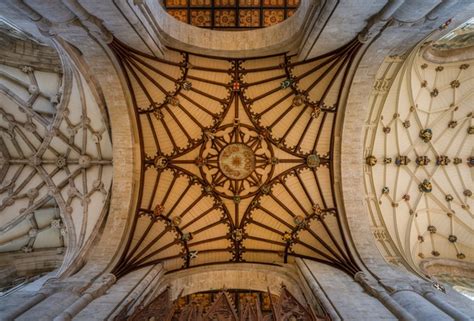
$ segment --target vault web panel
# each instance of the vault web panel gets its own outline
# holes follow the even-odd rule
[[[349,65],[360,46],[356,40],[335,51],[308,61],[297,61],[285,54],[262,58],[242,59],[228,59],[205,57],[180,52],[182,59],[178,63],[148,56],[148,68],[142,68],[144,55],[115,39],[111,46],[121,62],[132,96],[138,122],[141,150],[143,154],[140,193],[129,242],[120,262],[113,272],[120,276],[141,267],[163,262],[168,270],[225,262],[257,262],[274,264],[288,262],[297,257],[314,259],[337,267],[352,275],[357,269],[342,235],[339,214],[335,206],[332,167],[332,134],[340,97],[329,97],[328,93],[341,90]],[[176,85],[165,88],[157,81],[163,74]],[[314,78],[315,65],[323,65],[326,72]],[[145,85],[143,79],[148,79],[154,86]],[[258,68],[260,60],[265,67]]]

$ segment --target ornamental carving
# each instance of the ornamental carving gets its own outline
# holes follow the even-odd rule
[[[440,66],[425,60],[419,49],[413,51],[397,72],[383,68],[377,73],[396,80],[384,97],[376,90],[377,98],[371,98],[369,103],[375,106],[367,120],[365,154],[370,155],[382,155],[394,159],[395,166],[388,166],[380,162],[365,171],[368,211],[375,229],[383,227],[387,229],[387,241],[382,245],[377,243],[383,253],[400,252],[404,263],[417,271],[421,260],[436,257],[451,259],[472,259],[473,238],[469,238],[469,227],[473,226],[472,203],[472,169],[469,164],[472,152],[472,141],[469,136],[472,128],[472,85],[466,81],[469,77],[468,64],[444,64]],[[370,165],[373,161],[366,157],[365,162]],[[386,260],[390,262],[391,256],[386,254]],[[392,129],[388,136],[386,128]]]
[[[425,166],[429,164],[430,160],[427,156],[418,156],[416,159],[416,164],[419,166]]]
[[[427,179],[424,179],[419,185],[419,190],[422,192],[426,193],[430,193],[432,190],[432,186],[431,182]]]
[[[48,72],[43,65],[39,71],[35,66],[24,66],[20,68],[0,64],[0,216],[3,224],[0,228],[0,252],[22,251],[28,253],[40,248],[45,250],[55,248],[61,253],[67,248],[62,270],[77,262],[82,249],[90,245],[88,241],[96,233],[107,208],[112,177],[112,148],[108,128],[108,120],[99,94],[95,94],[96,88],[82,76],[84,66],[76,67],[64,49],[57,46],[64,65]],[[57,57],[52,56],[50,61],[55,61]],[[53,49],[42,48],[38,51]]]
[[[267,57],[225,59],[201,56],[170,49],[164,58],[151,57],[114,39],[110,45],[121,64],[129,85],[139,130],[142,172],[138,204],[127,246],[113,273],[119,277],[141,267],[161,263],[170,271],[196,266],[224,262],[249,262],[262,263],[291,262],[296,257],[312,258],[339,268],[351,275],[359,269],[350,255],[340,228],[339,216],[334,198],[332,165],[333,129],[342,89],[348,75],[350,62],[362,44],[355,40],[327,56],[298,61],[286,54]]]
[[[377,162],[377,158],[375,156],[369,155],[371,156],[366,157],[366,164],[370,166],[375,166]]]
[[[187,320],[192,321],[310,321],[332,320],[319,303],[311,309],[307,305],[300,302],[283,285],[281,291],[279,295],[263,292],[247,290],[227,290],[203,292],[188,295],[171,301],[169,297],[169,289],[167,289],[147,305],[139,307],[133,314],[127,317],[128,311],[124,310],[113,320],[118,321],[147,321],[151,319],[162,321]]]
[[[433,135],[432,130],[428,128],[429,129],[424,129],[420,131],[419,136],[423,141],[423,142],[427,143],[431,141]]]
[[[273,149],[271,143],[265,139],[265,137],[254,130],[251,126],[242,124],[234,125],[233,124],[224,126],[216,130],[213,134],[213,138],[206,141],[201,148],[199,158],[200,164],[199,168],[202,176],[206,181],[208,186],[212,186],[215,192],[224,197],[231,198],[235,196],[244,197],[248,197],[254,195],[259,189],[266,182],[271,178],[274,163],[271,161],[274,157]]]

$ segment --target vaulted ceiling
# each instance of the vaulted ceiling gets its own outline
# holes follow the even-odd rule
[[[414,269],[418,269],[420,262],[424,259],[440,258],[473,262],[474,256],[474,216],[472,210],[473,171],[474,159],[473,137],[474,133],[472,104],[474,83],[472,75],[473,61],[437,64],[423,58],[423,50],[416,49],[403,63],[395,79],[388,79],[385,84],[377,87],[380,96],[372,102],[376,106],[371,115],[367,138],[367,179],[366,184],[372,223],[384,227],[376,238],[380,240],[387,238],[382,233],[388,232],[400,254]],[[384,246],[380,248],[389,260],[399,254]],[[390,66],[383,73],[390,74],[396,67]],[[383,86],[387,92],[383,94]],[[387,85],[392,80],[391,86]]]
[[[283,54],[251,59],[222,59],[169,50],[164,60],[136,50],[115,39],[111,45],[124,70],[133,101],[140,138],[142,169],[139,199],[126,249],[114,272],[120,275],[141,267],[162,262],[167,270],[224,262],[282,263],[291,261],[293,257],[309,258],[330,264],[352,274],[358,271],[342,234],[340,216],[335,204],[332,173],[333,130],[342,88],[351,62],[362,44],[356,40],[331,53],[306,61],[296,61],[293,56]]]
[[[0,176],[2,183],[0,190],[2,201],[0,208],[3,223],[0,229],[0,251],[5,252],[21,250],[27,252],[37,249],[64,246],[64,241],[60,231],[62,223],[57,203],[47,193],[44,181],[40,179],[35,169],[29,166],[28,158],[33,157],[31,150],[39,149],[40,142],[29,133],[35,133],[40,137],[47,137],[44,128],[52,119],[55,109],[49,98],[59,91],[62,82],[58,73],[35,71],[30,67],[25,67],[21,69],[0,64],[0,95],[1,99],[0,113],[2,117],[0,132],[0,147],[1,167]],[[23,110],[28,104],[32,108]],[[44,189],[43,193],[40,194],[40,189]]]
[[[60,52],[65,63],[62,67],[57,56],[50,56],[55,52],[53,48],[38,48],[23,39],[5,46],[5,61],[0,66],[0,252],[20,252],[28,253],[58,247],[65,255],[64,267],[73,262],[98,227],[107,209],[109,190],[112,179],[112,149],[106,117],[94,90],[78,70],[71,66],[66,53]],[[18,47],[22,50],[23,59],[19,60]],[[49,59],[44,58],[50,53]]]

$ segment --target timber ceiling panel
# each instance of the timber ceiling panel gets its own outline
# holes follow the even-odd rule
[[[162,262],[168,270],[222,262],[248,262],[271,263],[288,262],[294,257],[310,258],[336,266],[351,274],[357,270],[341,233],[340,217],[335,205],[332,176],[332,133],[341,90],[351,62],[361,44],[354,41],[334,52],[308,61],[298,62],[286,54],[250,59],[223,59],[206,57],[170,50],[165,60],[137,51],[115,39],[111,46],[121,62],[132,96],[139,127],[143,173],[141,179],[139,202],[126,250],[114,272],[119,276],[141,267]]]
[[[299,5],[299,0],[165,0],[164,5],[168,13],[180,21],[199,27],[215,29],[232,30],[261,28],[274,25],[283,21],[294,14]]]

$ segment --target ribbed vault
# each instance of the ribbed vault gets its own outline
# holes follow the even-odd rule
[[[282,263],[291,261],[294,257],[309,258],[335,266],[353,275],[357,270],[342,233],[340,214],[336,208],[332,180],[332,161],[333,129],[342,89],[351,63],[361,44],[356,40],[333,52],[307,61],[296,61],[294,56],[284,54],[250,59],[222,59],[169,50],[164,60],[138,51],[114,39],[111,46],[123,67],[137,117],[141,148],[142,170],[138,205],[124,253],[113,273],[121,275],[138,268],[162,262],[168,270],[224,262]]]
[[[366,183],[372,223],[385,227],[374,232],[379,240],[387,239],[388,235],[382,235],[387,231],[395,244],[396,252],[384,246],[381,251],[395,257],[397,251],[415,270],[423,259],[440,258],[472,262],[474,246],[472,235],[474,218],[472,211],[473,153],[472,137],[474,133],[472,108],[474,80],[472,76],[473,60],[455,63],[435,64],[422,58],[422,51],[417,48],[405,61],[386,95],[373,101],[376,106],[380,103],[380,109],[375,108],[371,116],[371,125],[367,137],[367,179]]]
[[[32,65],[21,65],[21,56],[17,54],[0,67],[0,252],[22,252],[27,253],[55,248],[59,248],[61,254],[66,246],[63,269],[69,268],[94,236],[105,214],[112,177],[112,150],[106,117],[94,90],[64,52],[60,52],[64,65],[60,70],[43,69],[46,64],[35,63],[34,56],[28,62]]]

